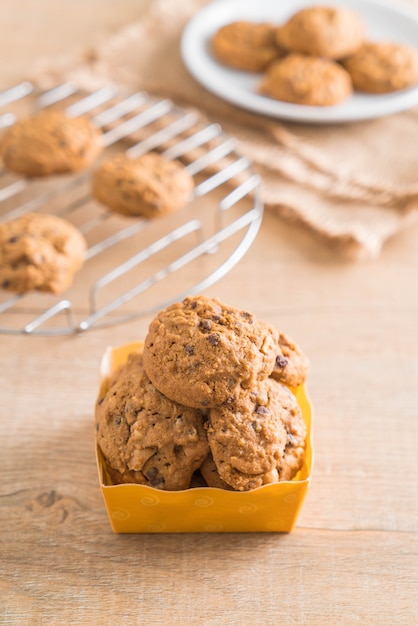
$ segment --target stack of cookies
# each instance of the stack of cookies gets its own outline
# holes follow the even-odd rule
[[[372,94],[387,93],[410,87],[418,83],[418,53],[415,49],[393,42],[367,42],[365,26],[360,16],[354,11],[342,6],[310,6],[297,11],[283,25],[270,22],[258,23],[240,21],[227,24],[218,29],[212,39],[212,49],[215,57],[222,63],[232,68],[252,72],[262,72],[264,76],[258,87],[259,93],[275,99],[296,104],[316,106],[331,106],[345,101],[356,91]]]
[[[291,389],[304,383],[309,364],[301,349],[282,333],[253,315],[204,296],[186,298],[160,312],[151,323],[142,350],[131,353],[127,362],[112,374],[96,404],[95,414],[97,443],[104,457],[108,473],[114,483],[137,483],[167,490],[182,490],[201,485],[245,492],[263,485],[293,479],[303,465],[306,442],[306,426],[299,406]]]

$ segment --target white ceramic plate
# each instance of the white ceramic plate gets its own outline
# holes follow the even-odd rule
[[[302,7],[318,4],[318,0],[215,0],[197,13],[186,26],[182,34],[181,52],[184,63],[194,78],[210,91],[223,99],[241,107],[261,114],[288,120],[313,123],[338,123],[370,119],[394,113],[418,105],[418,87],[383,95],[370,95],[356,94],[343,103],[330,107],[316,107],[284,103],[258,94],[257,89],[261,75],[232,70],[218,63],[211,55],[209,44],[212,35],[224,24],[238,20],[283,22]],[[366,25],[368,39],[386,40],[418,46],[418,12],[397,2],[390,4],[382,0],[327,0],[326,5],[341,5],[350,7],[361,15]]]

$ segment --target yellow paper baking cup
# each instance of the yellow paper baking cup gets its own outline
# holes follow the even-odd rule
[[[100,450],[97,446],[97,461],[101,489],[112,529],[117,533],[231,532],[290,532],[294,527],[309,486],[313,456],[311,438],[312,409],[305,387],[300,386],[292,390],[301,408],[307,428],[306,454],[303,466],[293,480],[263,486],[251,491],[237,492],[208,487],[191,488],[183,491],[165,491],[138,484],[113,484],[106,470],[106,465]],[[144,345],[140,342],[107,349],[101,361],[101,396],[105,392],[108,376],[119,366],[126,362],[129,354]]]

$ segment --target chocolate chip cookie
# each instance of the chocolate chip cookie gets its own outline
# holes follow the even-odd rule
[[[200,468],[200,472],[207,486],[214,488],[217,488],[225,490],[234,490],[231,486],[220,478],[218,470],[214,461],[211,452],[206,459],[205,459]]]
[[[97,442],[108,464],[112,478],[118,482],[136,482],[149,485],[155,488],[169,490],[181,490],[189,487],[194,471],[198,469],[209,452],[203,415],[200,410],[188,408],[174,402],[161,394],[153,385],[144,371],[142,352],[132,352],[126,364],[116,371],[109,381],[109,389],[97,400],[95,414]]]
[[[259,324],[253,314],[223,304],[219,300],[197,296],[188,297],[160,312],[150,324],[144,347],[144,367],[151,380],[161,393],[179,403],[198,408],[216,407],[225,402],[233,403],[242,388],[250,388],[272,373],[275,363],[278,339],[277,331],[265,324]]]
[[[258,23],[246,21],[237,21],[223,26],[215,33],[212,39],[212,49],[215,57],[223,64],[233,68],[250,72],[263,72],[271,62],[284,54],[276,40],[276,26],[271,23]]]
[[[48,175],[58,173],[73,172],[86,168],[102,150],[100,130],[94,126],[90,120],[84,117],[72,118],[60,110],[44,110],[29,118],[18,121],[6,131],[1,143],[1,152],[5,166],[12,171],[31,177]]]
[[[413,48],[395,43],[379,42],[366,42],[355,53],[341,62],[350,75],[356,90],[367,93],[378,94],[389,93],[413,86],[418,83],[418,51]]]
[[[308,374],[309,364],[308,359],[300,347],[290,339],[287,335],[280,331],[279,334],[279,340],[277,346],[277,352],[275,365],[271,377],[282,383],[291,387],[296,387],[304,383]]]
[[[124,154],[119,154],[102,164],[100,168],[93,174],[92,183],[92,193],[95,198],[113,211],[128,216],[136,216],[152,218],[164,215],[180,209],[191,199],[194,187],[193,178],[179,161],[170,161],[157,153],[148,153],[136,158],[130,158]]]
[[[302,444],[298,438],[293,442],[293,433],[302,434],[299,422],[302,418],[296,400],[290,400],[291,392],[272,378],[261,382],[251,389],[243,391],[233,404],[210,410],[207,428],[209,445],[220,478],[235,489],[240,491],[249,490],[287,478],[292,473],[297,462],[293,460],[299,457],[299,448]]]
[[[7,290],[22,293],[33,290],[56,293],[60,293],[70,286],[77,271],[82,267],[85,258],[86,244],[82,235],[74,226],[65,220],[56,216],[37,213],[29,213],[17,219],[0,224],[0,287]]]
[[[352,81],[347,71],[337,63],[330,60],[299,54],[290,54],[283,59],[274,62],[269,68],[259,88],[260,93],[281,101],[304,105],[319,106],[332,106],[344,101],[352,95]]]
[[[315,56],[333,59],[340,59],[355,52],[363,42],[365,37],[365,27],[360,16],[348,8],[340,6],[316,6],[304,8],[292,15],[288,21],[277,29],[276,35],[279,46],[291,52],[303,53]]]
[[[277,466],[280,481],[292,480],[302,467],[305,456],[307,431],[301,410],[293,393],[284,385],[279,384],[275,386],[276,401],[279,402],[283,410],[281,418],[286,432],[286,442],[283,454]]]

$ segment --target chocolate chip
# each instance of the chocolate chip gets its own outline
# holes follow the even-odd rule
[[[280,368],[284,368],[288,363],[288,358],[287,358],[282,355],[278,355],[276,358],[276,366]]]
[[[8,241],[8,243],[12,244],[17,242],[19,238],[20,237],[16,235],[11,237],[10,237]]]
[[[241,316],[245,318],[245,319],[249,321],[249,323],[253,323],[254,319],[254,317],[251,313],[244,311],[242,311],[241,314]]]
[[[197,302],[196,301],[192,301],[190,305],[191,309],[196,309],[197,305]]]
[[[255,413],[260,414],[265,415],[270,413],[269,409],[267,407],[263,406],[258,406],[257,405]]]
[[[98,405],[101,405],[103,403],[104,399],[104,397],[100,398],[98,401]]]
[[[220,342],[220,338],[218,334],[214,333],[213,333],[209,335],[208,334],[207,339],[212,346],[218,346]]]
[[[192,355],[194,354],[194,346],[190,344],[186,344],[184,348],[186,353],[191,356]]]
[[[208,319],[205,319],[201,320],[199,325],[203,330],[210,331],[212,327],[212,321]]]
[[[9,280],[5,280],[4,282],[3,280],[2,287],[5,289],[9,288],[11,283],[10,282]]]
[[[221,317],[217,315],[212,315],[212,320],[217,323],[219,323],[221,321]]]

